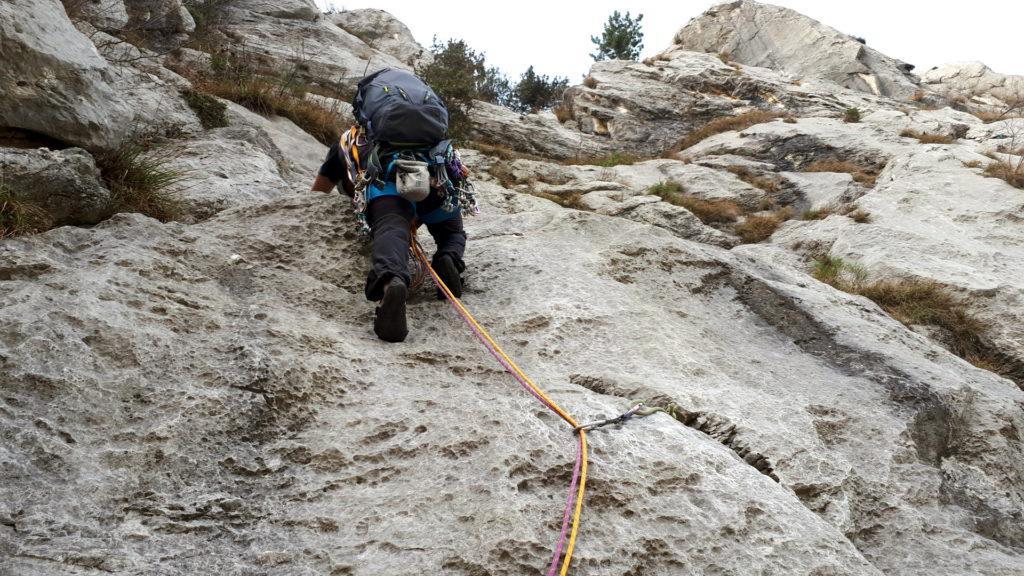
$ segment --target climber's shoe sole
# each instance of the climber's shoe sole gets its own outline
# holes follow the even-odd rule
[[[390,280],[385,289],[384,295],[379,305],[375,310],[374,331],[379,338],[384,341],[395,343],[404,341],[408,333],[406,314],[407,287],[401,279],[395,277]]]

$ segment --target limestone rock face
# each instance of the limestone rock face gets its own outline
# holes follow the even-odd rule
[[[921,76],[923,86],[972,111],[987,112],[995,117],[1006,116],[1018,116],[1024,113],[1024,76],[998,74],[980,62],[966,62],[949,64],[930,69]]]
[[[740,0],[714,6],[682,28],[675,36],[675,43],[685,49],[724,54],[741,63],[784,71],[800,77],[816,77],[830,80],[844,86],[878,95],[902,99],[910,98],[918,89],[915,77],[909,73],[912,67],[872,49],[857,39],[789,9],[748,0]]]
[[[59,0],[11,0],[0,3],[0,61],[5,62],[0,71],[0,125],[29,130],[90,149],[116,147],[132,120],[132,110],[121,101],[111,85],[113,72],[92,43],[70,23]]]
[[[417,42],[406,25],[384,10],[365,8],[366,9],[346,10],[330,15],[330,20],[347,32],[359,38],[372,48],[390,55],[413,68],[419,65],[427,64],[433,60],[432,54]]]
[[[8,191],[18,197],[44,209],[56,225],[71,224],[95,224],[109,215],[110,191],[103,185],[94,158],[85,151],[75,148],[58,151],[51,151],[46,149],[24,150],[9,148],[0,148],[0,184]]]

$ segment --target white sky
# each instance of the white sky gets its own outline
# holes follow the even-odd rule
[[[383,0],[376,2],[316,0],[322,7],[332,3],[338,10],[371,7],[387,10],[407,25],[420,43],[429,47],[435,34],[439,39],[462,38],[475,50],[485,52],[488,65],[497,66],[515,80],[531,63],[539,74],[567,76],[571,83],[579,83],[593,62],[589,55],[594,49],[589,36],[599,35],[609,14],[615,9],[644,14],[644,58],[669,46],[675,32],[718,0],[677,0],[673,2],[646,0],[619,1],[593,0],[585,3],[527,0],[512,2],[441,2],[425,0]],[[789,7],[844,32],[865,38],[868,45],[892,57],[916,65],[916,74],[947,62],[980,60],[997,72],[1024,75],[1024,45],[1017,39],[1024,21],[1024,2],[1018,0],[947,2],[932,0],[773,0],[774,4]]]

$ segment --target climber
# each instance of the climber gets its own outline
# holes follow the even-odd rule
[[[395,69],[385,69],[361,79],[353,103],[353,111],[358,123],[343,134],[339,142],[332,145],[312,187],[313,192],[331,192],[338,184],[351,199],[363,230],[372,233],[373,246],[372,267],[368,274],[365,289],[367,299],[379,303],[375,310],[374,331],[380,339],[389,342],[402,342],[408,334],[405,310],[407,293],[411,280],[408,264],[411,233],[424,223],[437,245],[431,264],[456,298],[462,294],[463,253],[467,242],[461,214],[476,212],[475,197],[459,154],[446,138],[448,113],[444,104],[432,89],[411,73]],[[438,299],[444,299],[443,293],[438,289]]]

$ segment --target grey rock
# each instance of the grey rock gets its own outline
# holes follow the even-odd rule
[[[1018,116],[1024,113],[1024,76],[999,74],[980,62],[965,62],[948,64],[930,69],[922,75],[922,86],[939,94],[947,100],[970,111],[977,112],[986,112],[994,117],[1007,116]]]
[[[70,16],[83,19],[98,29],[109,32],[120,31],[129,24],[129,15],[124,0],[81,0],[71,4],[72,10]]]
[[[111,194],[103,183],[94,159],[88,152],[75,148],[57,151],[45,149],[30,150],[7,148],[0,148],[0,185],[20,199],[30,202],[46,211],[54,225],[77,224],[95,224],[110,214]]]
[[[371,305],[362,296],[363,255],[335,198],[304,194],[234,208],[198,225],[163,224],[124,214],[90,230],[66,229],[2,244],[0,266],[5,278],[0,312],[4,433],[0,541],[7,571],[50,575],[82,568],[137,574],[158,558],[165,573],[277,571],[296,574],[444,573],[482,569],[514,573],[540,569],[549,555],[571,462],[571,432],[515,386],[426,287],[409,305],[413,334],[402,346],[381,345],[370,332]],[[1024,393],[1008,382],[965,364],[861,301],[812,283],[802,272],[681,239],[652,226],[576,211],[482,183],[485,215],[470,221],[469,283],[463,301],[555,399],[583,421],[617,413],[634,397],[659,397],[679,404],[678,421],[661,414],[589,435],[594,454],[575,570],[588,573],[674,573],[683,561],[693,573],[1008,574],[1020,563],[1021,439],[1014,431],[1024,429]]]
[[[850,88],[881,96],[908,100],[918,89],[917,80],[909,71],[912,67],[872,49],[856,39],[790,9],[748,0],[740,0],[714,6],[690,22],[676,34],[674,42],[684,48],[697,51],[726,54],[738,62],[787,72],[802,77],[815,77],[829,80]]]
[[[386,11],[372,8],[345,10],[329,15],[330,20],[347,32],[359,38],[372,48],[390,55],[412,68],[433,62],[433,55],[416,41],[408,27]]]
[[[104,149],[116,147],[132,122],[132,110],[120,99],[112,86],[113,71],[98,53],[92,43],[70,23],[59,0],[11,0],[0,4],[0,58],[5,64],[0,70],[0,125],[33,131],[89,149]]]

